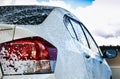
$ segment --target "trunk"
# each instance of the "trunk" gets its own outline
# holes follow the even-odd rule
[[[0,24],[0,43],[6,42],[7,41],[11,41],[13,39],[14,35],[14,25],[6,25],[2,24],[1,26]]]

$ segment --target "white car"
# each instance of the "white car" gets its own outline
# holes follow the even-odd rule
[[[83,24],[83,23],[78,20],[75,16],[68,11],[62,8],[58,7],[43,6],[39,6],[35,5],[37,6],[0,6],[0,65],[0,75],[1,79],[112,79],[112,74],[110,68],[106,62],[105,57],[108,58],[112,58],[116,56],[116,52],[112,53],[108,51],[103,56],[100,50],[95,41],[89,32]]]

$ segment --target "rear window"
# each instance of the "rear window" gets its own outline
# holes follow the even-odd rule
[[[0,24],[8,24],[23,25],[37,25],[42,23],[47,17],[54,8],[53,7],[45,6],[0,6]]]

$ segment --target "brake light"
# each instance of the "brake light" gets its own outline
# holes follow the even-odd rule
[[[51,44],[45,40],[39,37],[34,37],[30,38],[25,38],[17,40],[15,40],[13,41],[0,44],[0,60],[4,76],[5,75],[11,75],[15,74],[13,75],[20,74],[28,74],[45,73],[50,73],[54,72],[57,56],[57,51],[56,47],[55,47]]]

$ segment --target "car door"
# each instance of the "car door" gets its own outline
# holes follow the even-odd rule
[[[106,59],[103,59],[102,55],[95,41],[89,32],[82,23],[80,24],[83,29],[86,36],[86,38],[88,42],[89,48],[85,50],[85,59],[87,66],[87,71],[88,69],[90,79],[110,79],[110,77],[111,73],[109,72],[111,72],[109,67],[105,60]]]
[[[88,31],[81,22],[78,21],[70,17],[67,17],[67,18],[69,21],[72,27],[67,27],[67,28],[69,31],[71,35],[74,40],[77,47],[79,49],[83,56],[86,66],[86,68],[89,79],[110,79],[111,72],[109,67],[108,66],[108,65],[104,59],[102,58],[102,54],[101,54],[99,49],[96,43],[89,32]]]
[[[74,37],[74,43],[75,41],[76,46],[80,51],[82,53],[83,57],[84,60],[86,65],[85,64],[87,72],[89,79],[97,79],[97,78],[93,76],[96,76],[95,72],[95,68],[93,64],[94,63],[93,60],[94,59],[87,60],[91,57],[90,56],[92,56],[92,59],[93,57],[93,55],[91,55],[91,54],[92,51],[89,51],[92,49],[89,49],[90,47],[89,43],[85,34],[85,32],[83,32],[83,30],[80,24],[81,23],[71,18],[69,18],[69,20],[71,24],[73,27],[74,33],[73,33],[71,33],[72,37],[73,37]],[[73,34],[75,35],[73,36]]]
[[[89,79],[89,77],[87,69],[86,63],[84,59],[85,59],[84,56],[84,52],[86,49],[84,48],[88,48],[88,44],[86,38],[82,29],[79,23],[79,21],[69,16],[65,16],[68,18],[65,19],[65,23],[68,30],[70,34],[74,41],[75,46],[76,46],[79,51],[80,55],[76,56],[81,58],[81,60],[78,60],[80,64],[81,62],[82,60],[84,63],[85,64],[81,64],[82,65],[78,67],[81,68],[85,71],[81,74],[81,73],[81,69],[78,70],[80,71],[80,72],[76,72],[82,77],[79,77],[79,79]],[[81,75],[85,75],[83,77]],[[76,64],[78,64],[77,61]]]
[[[64,18],[65,18],[64,21],[66,27],[73,40],[77,50],[79,50],[75,53],[73,54],[77,55],[74,57],[79,60],[75,62],[77,63],[74,65],[79,65],[75,68],[71,68],[73,69],[71,70],[76,69],[74,70],[78,72],[76,74],[75,72],[71,74],[76,75],[74,78],[75,79],[89,79],[88,73],[86,67],[85,61],[84,58],[84,53],[83,55],[84,51],[83,47],[88,47],[88,43],[87,42],[84,34],[81,27],[80,26],[78,21],[66,15]],[[73,64],[71,65],[74,67]],[[74,51],[76,51],[75,49]]]

